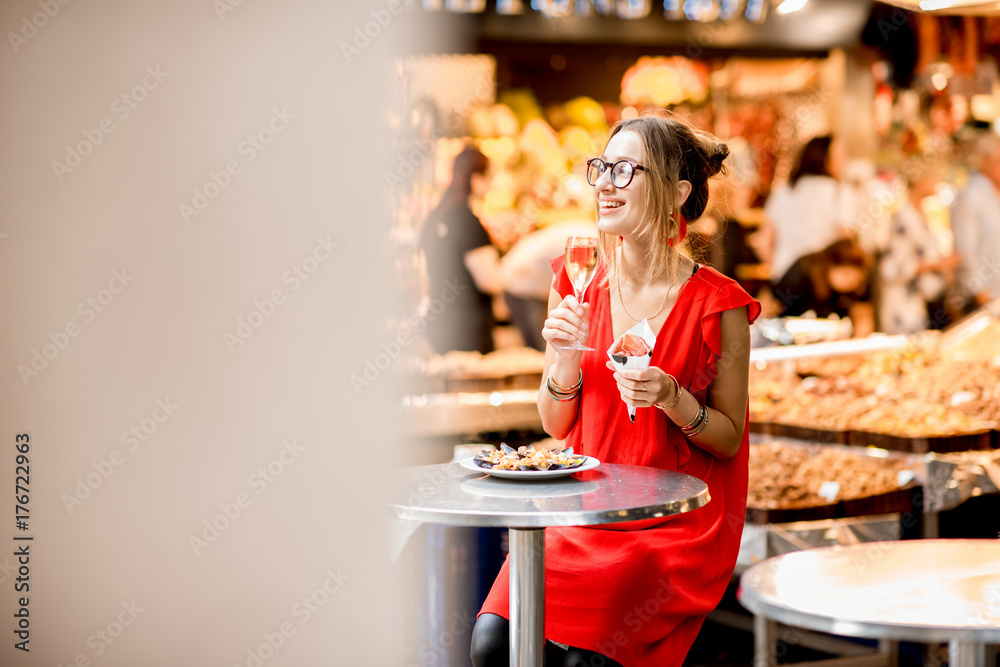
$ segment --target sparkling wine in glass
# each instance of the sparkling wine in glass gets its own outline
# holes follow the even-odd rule
[[[565,248],[564,264],[567,275],[573,287],[577,301],[582,305],[585,291],[595,275],[598,259],[598,238],[573,236],[568,238]],[[579,342],[574,342],[570,345],[559,347],[563,349],[592,351],[595,349],[583,345]]]

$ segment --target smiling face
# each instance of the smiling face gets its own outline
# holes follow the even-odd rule
[[[645,280],[653,281],[664,275],[676,278],[681,256],[686,254],[679,235],[682,214],[688,225],[694,224],[703,214],[708,198],[708,179],[720,172],[729,148],[709,135],[695,131],[688,125],[671,117],[653,114],[616,123],[601,159],[610,166],[624,159],[644,168],[636,171],[626,187],[616,187],[612,181],[610,169],[595,180],[591,174],[598,211],[602,258],[609,264],[609,276],[619,271],[619,237],[625,239],[620,251],[633,253],[634,267],[645,267]]]
[[[647,211],[646,190],[646,172],[637,169],[630,184],[624,188],[616,188],[611,180],[611,169],[606,169],[594,187],[599,209],[598,228],[605,233],[618,236],[634,236],[643,228]],[[602,158],[609,166],[620,160],[626,159],[640,166],[645,165],[645,150],[640,136],[634,131],[626,130],[615,134],[608,143]]]

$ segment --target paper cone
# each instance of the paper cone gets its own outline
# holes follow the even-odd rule
[[[655,347],[656,338],[646,319],[634,326],[613,342],[607,351],[608,356],[618,370],[627,369],[631,370],[638,369],[643,370],[649,368],[652,352]],[[626,336],[635,336],[643,340],[648,348],[648,352],[640,356],[631,356],[620,354],[615,354],[614,351],[619,349],[621,342]],[[630,421],[634,424],[635,418],[635,407],[627,406]]]

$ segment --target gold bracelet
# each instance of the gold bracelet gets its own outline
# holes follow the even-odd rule
[[[700,403],[698,409],[696,413],[689,422],[683,425],[678,425],[682,430],[687,431],[692,429],[701,416],[701,407]]]
[[[697,435],[706,427],[708,423],[709,415],[707,407],[702,406],[701,410],[703,414],[703,417],[700,423],[693,429],[685,433],[685,436],[689,438],[693,437]]]
[[[547,384],[557,393],[564,393],[562,394],[573,393],[581,388],[583,380],[583,375],[582,368],[578,370],[580,374],[578,381],[573,385],[569,387],[565,387],[560,385],[553,380],[551,376],[551,366],[547,376]]]
[[[579,380],[572,387],[564,387],[554,382],[551,377],[551,367],[546,379],[546,389],[552,398],[559,402],[566,402],[572,400],[578,395],[583,382],[583,373],[581,367]]]
[[[672,374],[666,374],[672,381],[675,387],[675,396],[669,404],[656,406],[665,411],[671,409],[677,405],[681,397],[681,388],[677,379]]]

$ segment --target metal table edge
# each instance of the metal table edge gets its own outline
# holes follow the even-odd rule
[[[961,628],[944,628],[937,626],[922,626],[842,620],[811,612],[792,609],[767,601],[752,588],[744,585],[744,578],[750,568],[740,576],[737,598],[741,605],[752,613],[790,626],[842,636],[932,643],[956,641],[967,643],[1000,643],[1000,628],[965,627]]]
[[[595,512],[593,516],[580,517],[581,512],[530,512],[504,518],[496,517],[489,513],[472,510],[453,510],[449,511],[418,509],[397,504],[388,504],[396,513],[398,519],[456,526],[475,527],[538,528],[553,527],[574,527],[597,526],[675,516],[704,507],[711,499],[707,485],[699,494],[687,499],[631,510]],[[447,517],[448,521],[442,521],[442,517]],[[547,520],[539,523],[538,518]],[[621,512],[628,512],[624,517]]]

